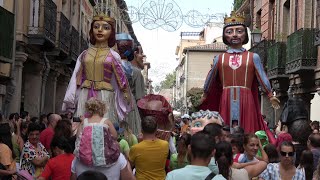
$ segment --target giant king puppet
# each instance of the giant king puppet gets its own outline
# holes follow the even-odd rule
[[[273,108],[279,109],[279,100],[273,95],[270,83],[267,77],[260,59],[259,55],[248,51],[242,47],[245,44],[249,41],[247,29],[245,25],[245,20],[244,16],[236,14],[232,12],[230,17],[225,17],[223,31],[223,42],[228,46],[228,50],[224,53],[219,55],[214,58],[213,65],[207,76],[204,87],[204,92],[200,106],[200,109],[204,110],[208,109],[212,111],[219,111],[226,125],[231,125],[233,121],[239,124],[245,131],[247,133],[253,133],[259,130],[266,130],[270,140],[274,142],[274,138],[263,120],[260,110],[260,104],[258,98],[258,86],[261,86],[268,96]]]

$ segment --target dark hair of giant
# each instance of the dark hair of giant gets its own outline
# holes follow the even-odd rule
[[[230,143],[224,142],[220,142],[216,144],[215,151],[215,158],[218,165],[219,171],[219,173],[227,179],[229,179],[229,175],[230,171],[229,170],[231,166],[233,163],[233,158],[232,147]]]
[[[190,146],[191,144],[191,150],[192,156],[193,158],[206,159],[212,156],[212,151],[213,151],[215,147],[215,143],[213,142],[211,137],[207,134],[202,131],[201,131],[199,132],[198,132],[191,137],[191,141]]]
[[[115,22],[107,21],[106,22],[111,25],[111,33],[108,40],[108,46],[111,48],[115,45],[116,41],[115,33],[116,35],[115,28]],[[93,33],[93,26],[94,22],[96,22],[96,20],[94,21],[92,21],[90,28],[89,35],[90,39],[90,43],[93,45],[95,45],[96,41],[96,40]]]
[[[244,27],[246,36],[242,44],[243,45],[248,43],[249,41],[248,33],[247,29],[245,25],[238,24],[236,25],[230,25],[223,28],[223,41],[226,45],[230,46],[230,44],[226,39],[224,34],[225,32],[225,30],[227,27],[240,25]]]
[[[155,118],[152,116],[147,116],[143,118],[141,122],[141,126],[143,133],[152,134],[156,132],[157,128],[157,124]]]

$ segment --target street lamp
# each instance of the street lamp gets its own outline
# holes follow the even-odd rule
[[[254,45],[255,45],[261,41],[262,33],[260,29],[254,29],[251,33],[251,37],[253,44]]]

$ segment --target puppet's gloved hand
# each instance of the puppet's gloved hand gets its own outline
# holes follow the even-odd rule
[[[269,99],[271,103],[273,108],[275,109],[279,109],[280,107],[280,101],[277,97],[273,96]]]

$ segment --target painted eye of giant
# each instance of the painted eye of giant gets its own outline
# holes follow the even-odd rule
[[[202,127],[202,122],[200,121],[196,121],[195,123],[194,121],[194,126],[192,127]]]

